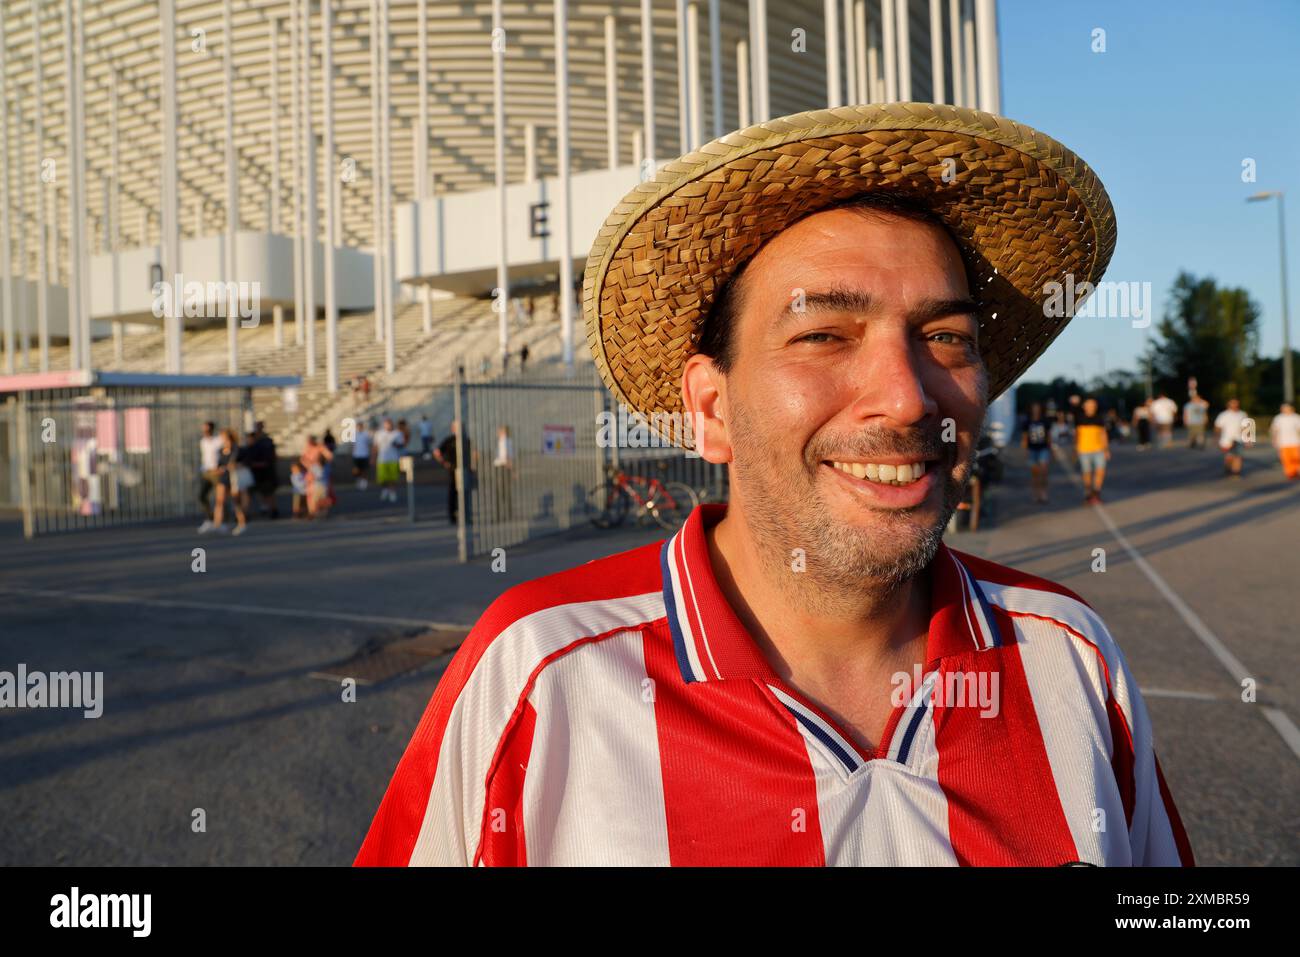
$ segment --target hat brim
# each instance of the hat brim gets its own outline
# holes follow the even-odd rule
[[[661,167],[654,177],[633,188],[606,219],[590,251],[584,277],[584,311],[589,345],[601,376],[619,401],[648,418],[681,412],[680,377],[718,288],[769,240],[801,218],[866,192],[892,191],[930,208],[950,229],[961,248],[980,308],[980,349],[989,372],[989,397],[1000,395],[1045,350],[1069,321],[1069,315],[1047,315],[1048,283],[1097,283],[1113,253],[1117,226],[1109,198],[1093,171],[1069,149],[1034,129],[993,114],[941,104],[903,103],[846,107],[795,114],[737,131]]]

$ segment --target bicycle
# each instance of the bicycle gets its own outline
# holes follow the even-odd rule
[[[587,514],[595,527],[606,529],[621,525],[634,508],[638,524],[643,524],[650,518],[668,531],[674,531],[680,527],[699,502],[696,492],[684,483],[673,481],[665,482],[656,477],[632,475],[615,466],[607,465],[605,469],[606,481],[588,491],[586,497]],[[660,463],[661,471],[666,470],[666,464]]]

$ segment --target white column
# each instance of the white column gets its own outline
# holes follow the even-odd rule
[[[321,73],[323,108],[323,148],[327,189],[325,194],[326,226],[323,267],[325,311],[326,359],[326,388],[331,394],[338,391],[338,308],[335,269],[335,240],[338,222],[337,195],[338,170],[334,152],[334,117],[332,39],[333,19],[333,0],[321,0],[322,69]]]
[[[722,52],[721,34],[720,0],[709,0],[710,62],[710,68],[713,126],[712,139],[718,139],[724,134],[723,119]]]
[[[962,31],[963,59],[965,74],[965,106],[978,108],[975,31],[973,17],[973,0],[962,0]]]
[[[302,151],[301,104],[301,62],[299,38],[300,28],[297,5],[302,0],[290,0],[288,13],[292,104],[290,112],[292,123],[291,135],[293,215],[291,235],[293,240],[294,278],[294,344],[301,347],[305,342],[305,333],[303,320],[304,298],[303,276],[304,272],[303,215],[304,175]]]
[[[532,183],[536,181],[538,168],[537,159],[537,135],[538,131],[537,124],[531,121],[524,124],[524,183]]]
[[[931,102],[939,103],[948,102],[945,98],[946,79],[945,75],[942,6],[943,0],[929,0],[930,44],[932,71],[932,89]]]
[[[160,0],[162,10],[161,39],[163,62],[161,86],[162,110],[162,162],[163,192],[160,208],[160,257],[164,281],[174,286],[164,318],[164,340],[166,356],[166,372],[179,375],[183,370],[182,344],[183,312],[180,290],[174,287],[181,272],[178,152],[177,148],[178,108],[176,93],[176,51],[175,0]]]
[[[898,102],[898,84],[897,43],[895,25],[894,9],[892,0],[881,0],[883,66],[885,87],[884,91],[886,102]]]
[[[873,103],[881,103],[885,98],[885,83],[883,75],[880,75],[880,8],[878,4],[871,4],[876,9],[867,20],[867,100]]]
[[[687,50],[689,103],[690,109],[690,149],[695,150],[704,143],[704,122],[702,111],[701,57],[699,35],[699,12],[697,3],[690,3],[687,10]]]
[[[952,70],[952,91],[951,104],[957,106],[965,106],[962,28],[962,19],[961,12],[962,0],[948,0],[949,16],[949,41]]]
[[[567,0],[554,0],[554,24],[556,97],[558,210],[559,274],[563,362],[567,371],[572,371],[574,358],[574,307],[570,181],[569,93],[567,34]]]
[[[44,125],[44,97],[41,6],[40,0],[32,0],[34,92],[35,96],[35,125],[36,137],[35,150],[36,170],[28,176],[34,175],[37,199],[37,249],[38,253],[37,300],[39,367],[41,372],[49,371],[49,318],[48,295],[49,268],[48,255],[48,234],[46,210],[47,200],[47,185],[43,179],[45,156]],[[165,4],[169,0],[159,0]]]
[[[0,6],[0,114],[0,182],[0,285],[0,309],[3,313],[4,372],[12,375],[15,370],[15,334],[11,234],[13,226],[10,214],[10,174],[13,167],[9,150],[9,108],[7,70],[7,39],[4,8]]]
[[[278,234],[281,225],[280,118],[281,113],[279,83],[279,48],[280,18],[274,15],[270,20],[270,48],[269,61],[270,83],[270,114],[269,118],[271,158],[271,199],[269,215],[268,232]],[[277,339],[276,346],[283,344]]]
[[[604,22],[606,101],[606,119],[607,161],[609,170],[617,168],[619,160],[619,123],[618,100],[616,19],[614,15],[605,15]]]
[[[17,329],[21,359],[21,367],[25,370],[30,367],[30,344],[31,336],[27,278],[29,265],[27,254],[26,211],[26,186],[29,182],[29,168],[26,163],[25,142],[23,127],[23,92],[20,84],[15,84],[15,93],[13,106],[15,119],[14,168],[17,174],[16,202],[18,229],[18,275],[21,280],[16,306],[18,318]]]
[[[77,224],[78,209],[84,204],[78,174],[78,156],[81,134],[76,122],[76,60],[73,36],[75,15],[75,0],[64,0],[64,29],[63,33],[65,76],[64,102],[65,110],[65,163],[63,172],[67,185],[67,301],[70,369],[88,368],[88,357],[83,351],[81,311],[80,243],[83,239]]]
[[[846,102],[855,105],[865,101],[864,91],[858,88],[856,68],[858,36],[855,27],[854,0],[843,0],[841,8],[843,17],[844,82]]]
[[[422,201],[431,199],[429,164],[429,129],[430,125],[428,83],[428,41],[427,0],[418,0],[417,19],[419,62],[419,85],[416,181],[415,185],[417,200]],[[422,333],[428,337],[433,332],[433,309],[432,288],[427,284],[421,287],[422,313]],[[420,213],[424,213],[424,206],[421,202]],[[418,216],[415,221],[422,224],[422,219]]]
[[[743,129],[752,125],[752,119],[749,94],[751,77],[749,67],[748,45],[747,40],[737,40],[736,49],[736,59],[738,98],[738,128]]]
[[[854,34],[855,62],[850,66],[856,78],[856,85],[859,95],[859,102],[877,102],[872,92],[874,85],[868,72],[873,48],[869,40],[866,0],[854,0],[852,30]]]
[[[372,198],[372,220],[373,250],[372,259],[375,341],[382,344],[385,336],[382,254],[383,221],[382,212],[382,158],[381,137],[382,127],[380,99],[380,44],[378,40],[380,25],[378,0],[370,0],[370,75]]]
[[[898,48],[898,68],[899,74],[898,85],[900,101],[911,102],[912,96],[910,46],[910,0],[893,0]]]
[[[843,105],[842,90],[842,80],[840,70],[840,39],[838,5],[837,0],[824,0],[824,19],[827,97],[827,106],[833,108]]]
[[[643,143],[644,154],[635,158],[642,171],[640,178],[648,178],[656,169],[656,155],[653,47],[653,35],[652,0],[641,0],[642,87]]]
[[[766,0],[749,0],[752,57],[751,72],[753,76],[752,91],[752,107],[758,123],[771,119],[771,112],[769,90],[769,65],[767,43],[767,7]]]
[[[316,309],[315,286],[315,249],[318,235],[316,186],[317,168],[311,87],[311,37],[310,0],[301,0],[301,77],[303,142],[305,190],[304,203],[304,317],[305,377],[313,377],[316,373],[315,319]]]
[[[395,371],[395,278],[393,258],[393,238],[394,234],[393,213],[391,107],[391,28],[389,0],[380,0],[381,34],[381,129],[383,160],[382,218],[384,227],[383,240],[383,260],[385,323],[385,371],[390,374]]]
[[[1000,87],[998,34],[996,0],[975,0],[975,25],[978,47],[978,95],[979,109],[992,113],[1000,113]]]
[[[678,152],[683,154],[689,151],[690,146],[692,123],[690,111],[690,72],[686,16],[687,0],[675,0],[675,42],[677,65],[678,121],[679,129]]]
[[[88,224],[89,188],[87,182],[87,165],[86,152],[87,126],[85,114],[85,42],[84,19],[86,0],[77,0],[74,34],[76,49],[76,83],[75,116],[77,135],[77,163],[75,171],[81,201],[76,207],[75,221],[78,234],[79,313],[81,324],[84,366],[89,369],[92,365],[90,265],[90,229]]]
[[[506,38],[502,14],[502,0],[493,0],[492,26],[494,146],[495,183],[497,192],[498,234],[498,257],[495,307],[499,308],[498,324],[500,358],[504,361],[509,352],[509,333],[508,316],[509,300],[506,181],[504,114],[504,61]]]
[[[631,139],[631,154],[635,163],[639,163],[644,156],[644,133],[642,129],[638,128],[632,130]]]
[[[238,283],[237,235],[240,224],[239,207],[239,178],[234,127],[234,101],[233,90],[234,80],[233,57],[232,0],[223,0],[222,22],[223,26],[224,98],[225,141],[226,217],[224,242],[225,280],[231,283]],[[226,301],[226,311],[228,374],[237,375],[239,370],[238,353],[239,310],[236,302]]]
[[[108,233],[108,252],[116,254],[121,230],[120,213],[120,144],[119,111],[118,76],[117,70],[114,66],[109,73],[110,172],[111,189],[106,212],[109,226]],[[119,311],[115,301],[113,312]],[[114,279],[115,290],[118,285]]]

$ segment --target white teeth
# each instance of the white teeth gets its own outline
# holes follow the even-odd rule
[[[910,484],[925,475],[925,462],[918,462],[898,465],[867,463],[854,463],[833,461],[829,463],[833,467],[857,478],[886,484],[901,485]]]

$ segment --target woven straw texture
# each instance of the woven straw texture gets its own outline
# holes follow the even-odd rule
[[[846,107],[795,114],[734,132],[668,164],[627,194],[605,221],[590,252],[584,276],[584,310],[589,344],[602,378],[622,402],[645,415],[681,412],[680,376],[718,287],[768,240],[802,217],[865,192],[894,191],[929,206],[957,237],[980,303],[980,349],[989,370],[990,399],[1003,392],[1047,347],[1069,320],[1043,316],[1044,284],[1073,274],[1076,285],[1100,280],[1114,249],[1116,226],[1111,203],[1097,177],[1076,155],[1050,137],[1000,116],[946,105],[908,103]]]

